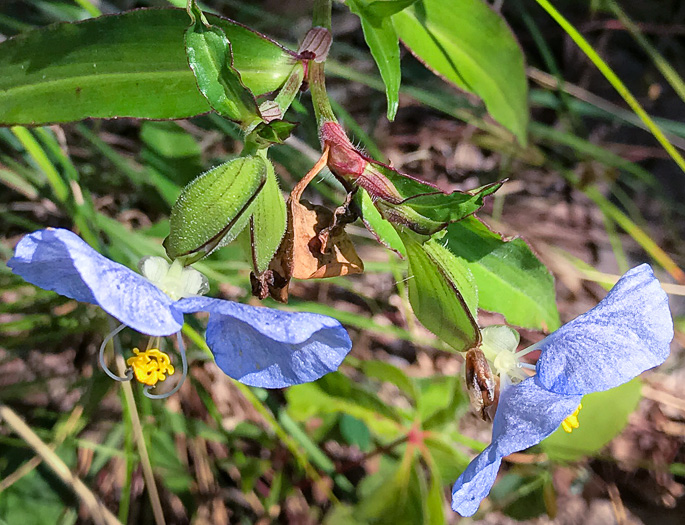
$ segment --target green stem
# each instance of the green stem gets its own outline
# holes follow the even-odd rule
[[[317,123],[320,126],[325,121],[338,122],[333,112],[327,93],[325,83],[324,66],[323,62],[310,61],[309,67],[308,78],[310,85],[310,90]]]
[[[143,426],[138,411],[133,392],[132,386],[130,381],[125,381],[121,383],[124,399],[125,411],[130,417],[131,428],[133,432],[133,438],[137,447],[144,479],[153,514],[155,525],[166,525],[162,506],[153,471],[144,434]],[[120,352],[116,352],[115,362],[119,375],[123,377],[125,370],[125,365],[124,360]]]
[[[338,122],[337,121],[330,104],[325,85],[324,62],[309,61],[308,78],[316,119],[319,126],[326,121]],[[332,0],[314,0],[312,23],[313,27],[322,27],[331,30],[331,20]]]
[[[332,0],[314,0],[312,23],[313,27],[323,27],[331,31],[331,22]]]
[[[681,169],[685,173],[685,160],[671,143],[612,69],[599,55],[592,46],[578,31],[573,25],[564,18],[548,0],[536,0],[539,5],[554,19],[588,57],[621,96],[634,112],[644,123],[652,134]]]
[[[299,92],[304,79],[304,65],[299,61],[293,68],[288,78],[273,101],[278,105],[281,114],[284,116]]]

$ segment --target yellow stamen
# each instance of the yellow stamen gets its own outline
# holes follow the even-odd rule
[[[140,382],[149,386],[154,386],[157,382],[166,380],[166,374],[172,375],[174,372],[174,368],[170,363],[170,359],[168,355],[156,348],[152,348],[145,351],[140,351],[137,347],[133,349],[135,356],[127,359],[126,363],[133,369],[136,379]]]
[[[570,433],[575,429],[579,428],[578,414],[582,408],[582,404],[579,404],[578,408],[569,416],[561,423],[561,426],[565,432]]]

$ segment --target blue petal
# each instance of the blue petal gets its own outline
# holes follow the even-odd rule
[[[501,457],[496,457],[491,447],[488,447],[471,462],[453,486],[451,506],[453,510],[463,516],[472,516],[478,509],[482,500],[488,495],[495,481],[501,462]]]
[[[499,458],[530,447],[540,442],[556,430],[564,419],[573,413],[580,403],[583,396],[559,394],[548,390],[539,381],[537,376],[533,376],[515,385],[506,388],[502,391],[493,424],[493,436],[491,445]]]
[[[7,262],[8,266],[27,281],[46,290],[51,290],[79,301],[96,304],[123,323],[140,332],[156,336],[168,335],[179,331],[183,323],[182,313],[173,308],[173,301],[165,294],[140,275],[122,265],[105,258],[72,232],[62,229],[48,229],[35,232],[24,237],[17,245],[14,257]]]
[[[596,307],[565,325],[545,339],[540,346],[542,352],[537,364],[537,370],[541,383],[550,390],[566,394],[583,394],[610,389],[626,382],[648,369],[659,365],[668,357],[673,336],[673,324],[666,295],[647,263],[628,271]]]
[[[208,323],[206,337],[208,345],[214,354],[218,366],[229,376],[247,385],[269,388],[281,388],[314,380],[337,369],[351,348],[351,342],[345,330],[337,320],[323,315],[308,313],[293,313],[202,297],[182,299],[176,307],[185,312],[209,311],[211,315]]]
[[[565,418],[569,416],[579,406],[582,396],[558,394],[547,390],[538,382],[536,377],[531,377],[516,385],[505,388],[501,394],[493,426],[493,435],[491,444],[477,457],[473,460],[455,483],[452,493],[452,509],[464,516],[469,516],[476,512],[481,500],[487,496],[495,480],[502,458],[508,455],[535,445],[554,432]]]

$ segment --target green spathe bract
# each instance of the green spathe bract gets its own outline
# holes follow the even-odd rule
[[[409,297],[414,312],[419,321],[441,339],[458,351],[466,351],[480,344],[480,333],[477,323],[477,290],[471,273],[455,256],[431,238],[423,242],[417,235],[409,231],[397,230],[405,246],[409,265],[409,275],[408,279]]]
[[[252,208],[252,213],[250,220],[249,232],[245,229],[249,243],[249,248],[255,271],[261,273],[267,269],[282,240],[286,230],[287,217],[286,204],[281,192],[273,167],[270,161],[266,158],[267,178],[263,188],[259,193]]]
[[[267,179],[267,165],[263,158],[256,156],[237,158],[214,168],[198,177],[185,187],[171,211],[170,222],[170,233],[164,243],[168,255],[172,259],[193,254],[190,260],[197,260],[234,239],[246,225],[251,213],[251,206]]]

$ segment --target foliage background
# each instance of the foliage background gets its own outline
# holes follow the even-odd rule
[[[167,523],[455,523],[459,518],[443,506],[441,493],[489,438],[489,428],[471,413],[460,381],[460,359],[416,322],[407,303],[404,262],[382,248],[359,226],[349,228],[367,267],[365,275],[293,284],[291,307],[337,316],[350,330],[355,346],[342,371],[314,384],[273,392],[242,387],[221,374],[200,346],[190,350],[192,379],[169,401],[157,404],[137,395],[133,406],[94,364],[98,345],[111,326],[102,312],[27,286],[2,266],[0,276],[0,402],[20,414],[41,439],[125,523],[152,523],[153,517],[133,434],[137,423],[143,427]],[[403,48],[403,89],[396,121],[387,122],[381,81],[363,40],[358,18],[342,5],[334,5],[332,59],[327,66],[329,91],[340,119],[367,151],[444,188],[472,188],[507,176],[510,180],[479,216],[499,232],[524,237],[556,277],[559,310],[564,322],[593,306],[603,295],[608,279],[643,261],[683,267],[683,174],[585,56],[533,1],[496,2],[517,36],[527,59],[532,111],[529,147],[524,150],[472,125],[481,113],[468,109],[474,101],[431,74]],[[94,121],[22,131],[0,130],[0,256],[6,261],[22,234],[47,226],[73,228],[93,219],[107,255],[133,267],[142,254],[160,253],[170,205],[181,187],[198,173],[239,152],[236,128],[209,115],[174,123],[127,120]],[[599,411],[624,414],[608,430],[608,440],[627,421],[627,427],[610,444],[585,442],[602,428],[579,440],[581,455],[549,445],[513,458],[477,522],[505,524],[507,519],[565,523],[683,523],[685,469],[685,417],[682,272],[656,272],[670,287],[677,332],[673,355],[665,365],[615,397],[599,401]],[[610,3],[562,1],[555,4],[605,58],[682,152],[685,148],[684,101],[658,70],[654,50],[677,72],[684,72],[685,6],[674,0],[651,5],[636,1],[621,2],[619,12]],[[0,523],[88,523],[92,519],[74,496],[73,487],[63,484],[5,422],[0,424]],[[34,27],[144,6],[167,6],[166,2],[105,1],[5,1],[0,8],[0,33],[6,37]],[[310,2],[216,0],[204,5],[265,33],[292,48],[310,26]],[[319,147],[307,93],[295,105],[292,118],[301,122],[293,141],[272,150],[285,191],[290,189],[317,159]],[[231,246],[202,263],[215,293],[234,300],[249,300],[249,270]],[[339,189],[328,176],[307,197],[330,204],[342,200]],[[617,22],[623,12],[638,23],[638,38]],[[481,325],[502,322],[498,315],[481,313]],[[196,322],[184,335],[195,341],[202,325]],[[524,341],[536,341],[540,334],[523,331]],[[430,453],[413,456],[424,445]]]

